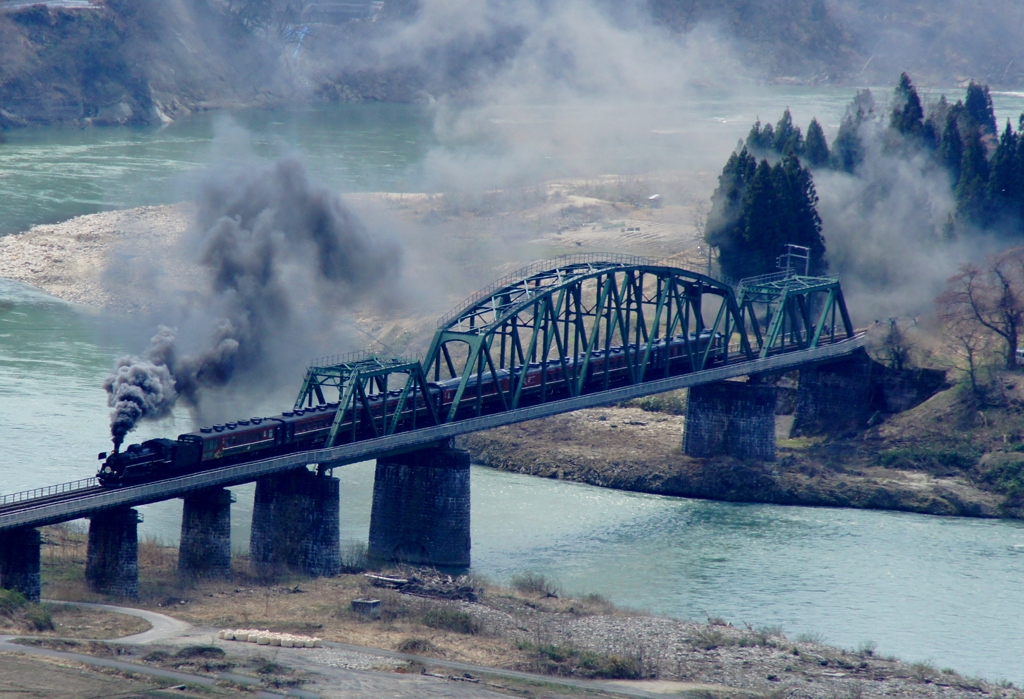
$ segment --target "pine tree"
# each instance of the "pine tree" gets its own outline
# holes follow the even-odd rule
[[[731,258],[719,255],[723,268],[731,268],[731,276],[742,278],[775,271],[775,258],[781,251],[780,241],[783,236],[781,226],[784,213],[779,196],[776,179],[767,160],[761,160],[744,196],[741,215],[744,226],[741,232],[740,244]]]
[[[863,117],[858,118],[847,115],[843,120],[832,146],[831,157],[833,169],[841,170],[852,174],[864,158],[863,146],[858,131]]]
[[[1014,132],[1011,124],[1008,120],[997,147],[989,163],[989,176],[987,186],[987,198],[990,208],[990,217],[993,221],[1006,216],[1016,217],[1019,213],[1019,194],[1021,190],[1021,173],[1018,167],[1017,159],[1020,136]]]
[[[822,128],[816,119],[812,119],[808,127],[804,148],[805,157],[810,166],[815,167],[821,167],[825,165],[829,162],[830,156],[828,145]]]
[[[857,92],[852,103],[848,105],[838,133],[832,145],[831,158],[831,168],[844,171],[852,174],[864,158],[864,151],[859,132],[862,123],[873,116],[875,103],[871,91],[867,89]]]
[[[963,156],[963,146],[956,115],[953,111],[948,111],[945,124],[936,154],[938,161],[949,171],[951,184],[955,187],[960,177],[960,173]]]
[[[988,222],[987,211],[987,195],[989,171],[985,147],[981,139],[981,128],[975,127],[968,130],[963,139],[963,156],[961,162],[960,174],[955,191],[958,215],[961,220],[979,226],[984,226]]]
[[[799,128],[793,122],[790,111],[787,107],[775,128],[772,150],[782,156],[794,155],[799,156],[803,155],[804,149],[803,137]]]
[[[905,136],[921,138],[924,128],[924,113],[920,99],[910,79],[906,73],[902,73],[898,85],[895,90],[894,108],[890,118],[890,126],[897,131]]]
[[[773,166],[765,159],[758,162],[744,149],[730,157],[719,180],[719,186],[712,198],[713,206],[708,222],[706,241],[718,248],[720,264],[725,275],[735,279],[776,271],[776,258],[782,253],[786,243],[796,243],[811,248],[811,273],[821,272],[826,266],[824,259],[824,241],[821,235],[821,222],[816,210],[817,198],[810,171],[802,167],[796,155],[789,155]]]
[[[741,219],[743,199],[749,183],[753,178],[757,168],[757,161],[745,147],[730,156],[719,178],[719,184],[711,198],[712,207],[707,219],[705,237],[707,242],[720,250],[720,259],[730,259],[740,254],[739,250],[742,245],[742,230],[745,224]],[[731,263],[721,262],[723,269],[728,276],[735,275]]]
[[[971,81],[968,87],[964,105],[966,114],[976,126],[980,128],[983,134],[996,135],[997,129],[993,105],[988,86],[979,85]]]
[[[773,172],[783,222],[781,233],[775,244],[777,250],[781,249],[787,242],[808,247],[810,252],[810,275],[822,274],[828,267],[824,259],[825,243],[821,234],[822,223],[816,209],[818,198],[810,171],[802,167],[797,157],[789,156],[776,166],[778,172]]]
[[[762,130],[759,118],[752,127],[747,137],[745,146],[748,151],[759,155],[766,155],[772,150],[774,143],[774,133],[771,125],[767,123]]]

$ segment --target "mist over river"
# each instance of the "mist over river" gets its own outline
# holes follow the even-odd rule
[[[681,617],[721,616],[736,624],[781,625],[788,635],[813,634],[848,649],[873,640],[880,652],[994,679],[1024,680],[1024,522],[961,520],[897,513],[717,503],[622,492],[477,468],[473,472],[473,569],[497,580],[531,569],[557,579],[568,592],[599,592],[618,604]],[[284,151],[300,154],[313,176],[337,191],[419,191],[446,183],[434,163],[488,145],[456,141],[434,129],[430,115],[416,106],[366,104],[333,106],[285,113],[201,114],[160,129],[35,130],[10,132],[0,148],[0,233],[105,209],[176,201],[189,194],[189,172],[196,167],[250,154],[268,160]],[[24,285],[0,280],[0,488],[5,493],[94,475],[97,452],[109,449],[109,415],[102,381],[116,356],[139,349],[141,339],[124,331],[115,315],[66,305]],[[815,115],[832,137],[853,90],[843,88],[771,88],[749,95],[709,94],[703,103],[660,107],[644,121],[664,124],[624,144],[608,146],[608,172],[635,173],[654,167],[717,169],[756,117],[774,122],[787,105],[803,127]],[[342,483],[342,540],[366,541],[374,467],[367,462],[335,470]],[[180,500],[143,507],[142,534],[176,543],[180,524]],[[509,114],[495,126],[515,141],[551,120],[591,119],[595,115],[530,111]],[[233,546],[247,548],[253,486],[235,488]],[[145,424],[128,438],[130,442],[192,429],[182,411],[171,424]],[[547,176],[575,175],[577,164],[555,152],[541,158]],[[1024,111],[1024,95],[993,94],[1000,120]],[[242,411],[252,414],[282,410],[295,396],[281,394]],[[630,114],[602,116],[620,118],[627,129]],[[296,367],[296,391],[304,367]]]

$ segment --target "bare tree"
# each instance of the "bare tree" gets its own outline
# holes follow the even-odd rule
[[[994,367],[989,359],[992,355],[992,346],[995,336],[987,329],[978,323],[969,315],[943,315],[944,326],[943,342],[953,359],[952,368],[962,373],[967,379],[973,393],[984,400],[989,395],[993,377],[991,371]]]
[[[981,266],[970,264],[961,267],[961,272],[949,280],[946,290],[937,300],[940,312],[948,328],[956,328],[959,333],[967,333],[969,324],[975,324],[997,338],[1007,369],[1014,369],[1017,365],[1016,355],[1020,339],[1020,334],[1024,327],[1024,248],[1015,248],[990,258]],[[975,335],[975,329],[970,329],[970,334]]]

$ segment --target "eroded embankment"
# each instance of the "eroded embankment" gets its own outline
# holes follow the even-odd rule
[[[881,455],[893,450],[892,440],[880,438],[876,429],[871,435],[836,440],[814,439],[779,439],[778,460],[772,463],[744,461],[728,457],[701,459],[684,456],[681,447],[683,416],[619,407],[587,410],[469,435],[459,439],[478,463],[508,471],[639,492],[729,501],[895,510],[940,515],[994,517],[1014,514],[1004,509],[1005,495],[983,489],[967,473],[931,473],[924,469],[887,467]]]

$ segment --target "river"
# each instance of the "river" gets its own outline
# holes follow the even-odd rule
[[[878,651],[986,677],[1024,682],[1024,613],[1019,601],[1024,587],[1024,523],[951,519],[895,513],[719,503],[619,492],[473,467],[473,568],[480,574],[501,581],[517,571],[533,570],[554,578],[569,592],[598,592],[623,605],[681,617],[721,616],[737,624],[780,625],[791,635],[810,634],[847,648],[874,641]],[[104,209],[174,201],[188,191],[190,170],[244,155],[267,159],[284,152],[299,153],[315,177],[338,191],[415,191],[431,181],[429,163],[454,146],[431,128],[431,119],[419,108],[394,105],[347,105],[287,113],[202,114],[162,129],[37,130],[11,133],[0,149],[0,232]],[[108,448],[108,414],[100,384],[115,355],[137,349],[138,338],[124,332],[115,316],[67,305],[22,285],[0,280],[0,488],[4,493],[93,475],[95,453]],[[704,103],[687,105],[686,124],[664,107],[663,127],[633,142],[630,151],[611,155],[632,168],[681,151],[691,134],[708,130],[715,149],[743,135],[757,116],[774,121],[786,105],[802,125],[813,116],[835,128],[851,90],[776,88],[739,102],[727,95],[709,95]],[[366,541],[373,475],[373,464],[358,464],[335,471],[342,480],[342,536],[345,541]],[[170,542],[178,540],[180,501],[144,506],[141,534]],[[235,488],[239,500],[233,510],[233,546],[246,548],[253,487]],[[143,426],[137,439],[189,430],[187,415],[177,414],[173,424]],[[994,95],[1002,119],[1024,110],[1024,95]],[[516,130],[551,118],[533,113],[513,119]],[[572,172],[567,158],[550,166],[553,174]],[[274,396],[264,407],[268,413],[290,397]]]

